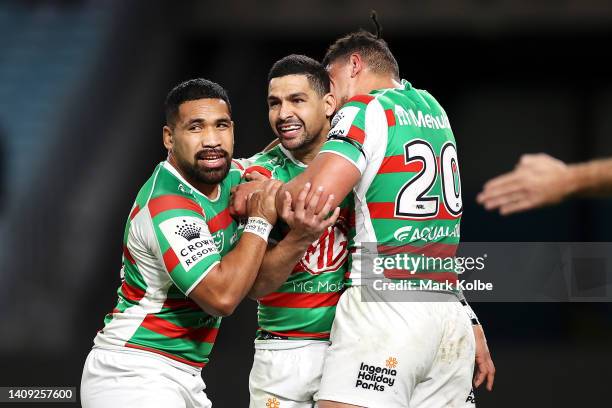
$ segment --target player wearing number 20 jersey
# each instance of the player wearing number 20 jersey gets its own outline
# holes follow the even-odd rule
[[[376,243],[381,265],[385,258],[393,258],[400,254],[410,255],[411,262],[386,262],[385,277],[416,280],[411,286],[427,288],[430,281],[445,283],[435,287],[452,289],[457,280],[452,261],[459,241],[459,227],[462,210],[458,161],[455,140],[446,114],[438,103],[428,92],[413,88],[409,82],[402,80],[402,88],[376,90],[367,95],[359,95],[349,100],[334,118],[328,141],[320,151],[341,155],[359,169],[362,177],[356,188],[355,210],[357,225],[353,239],[356,251],[350,259],[349,285],[359,285],[362,278],[374,278],[373,273],[363,277],[360,255],[363,243]]]
[[[348,287],[342,295],[337,306],[319,392],[319,406],[334,407],[341,403],[359,406],[392,408],[409,406],[417,408],[465,405],[470,394],[475,354],[474,336],[468,316],[453,290],[457,277],[453,258],[459,241],[459,226],[462,209],[459,169],[455,140],[446,114],[439,104],[428,92],[414,88],[406,81],[400,81],[397,62],[382,39],[363,31],[338,39],[328,50],[324,61],[332,84],[332,93],[343,106],[334,117],[327,141],[307,170],[283,188],[294,194],[307,182],[341,199],[352,192],[354,201],[355,229],[350,235]],[[385,288],[394,288],[392,295]]]

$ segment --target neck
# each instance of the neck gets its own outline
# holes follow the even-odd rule
[[[325,142],[330,129],[330,125],[325,125],[317,137],[309,144],[306,147],[292,151],[293,156],[298,160],[304,164],[309,165],[313,161],[315,157],[319,152],[322,146]]]
[[[183,171],[177,163],[173,155],[169,154],[168,161],[186,181],[209,199],[215,199],[218,193],[218,184],[212,185],[197,181],[192,178]]]
[[[401,82],[397,81],[393,76],[385,75],[378,75],[370,73],[363,77],[357,93],[360,94],[367,94],[375,90],[381,89],[394,88],[398,88],[402,87]]]

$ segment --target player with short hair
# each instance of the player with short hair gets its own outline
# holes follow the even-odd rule
[[[283,407],[305,408],[313,406],[319,388],[325,352],[329,344],[329,335],[334,317],[336,305],[342,291],[348,251],[347,236],[351,220],[349,215],[350,197],[346,198],[335,214],[328,219],[326,224],[313,223],[308,216],[298,217],[291,223],[279,222],[270,234],[278,243],[267,251],[258,276],[249,295],[258,301],[258,326],[253,367],[249,379],[250,407],[266,407],[278,403]],[[335,100],[330,93],[329,77],[321,63],[302,55],[289,55],[277,61],[271,68],[268,78],[268,109],[270,126],[281,143],[259,156],[246,172],[247,176],[255,172],[286,183],[303,172],[316,155],[326,139],[330,126],[330,119],[336,108]],[[304,200],[305,195],[296,200]]]
[[[323,62],[330,76],[332,92],[342,107],[333,119],[327,142],[307,169],[280,189],[278,199],[288,192],[295,198],[305,183],[324,188],[326,194],[333,194],[337,203],[352,192],[354,197],[355,229],[350,236],[348,287],[342,295],[338,304],[319,394],[319,407],[363,406],[372,407],[422,407],[461,406],[473,403],[471,388],[475,354],[477,366],[476,387],[487,377],[487,388],[492,387],[494,370],[480,325],[473,329],[452,285],[458,281],[454,269],[387,268],[384,275],[389,279],[417,289],[434,283],[445,284],[440,291],[414,290],[405,292],[402,302],[389,302],[383,293],[375,290],[372,282],[377,278],[365,263],[368,249],[374,251],[368,257],[380,257],[386,260],[397,254],[427,257],[453,257],[459,240],[458,230],[462,211],[461,192],[456,144],[446,113],[436,100],[426,91],[415,89],[408,81],[400,81],[398,65],[384,39],[360,30],[340,38],[329,47]],[[437,227],[440,232],[431,237],[416,232]],[[475,353],[475,336],[481,350]]]
[[[94,346],[85,363],[81,386],[81,400],[84,408],[131,407],[210,407],[200,371],[207,363],[223,316],[229,315],[250,290],[266,250],[268,234],[278,217],[273,199],[280,183],[268,180],[259,192],[254,192],[247,201],[248,220],[241,237],[237,222],[228,213],[230,189],[239,183],[242,174],[231,163],[234,141],[230,102],[224,89],[216,83],[203,79],[194,79],[180,84],[170,91],[166,100],[166,124],[163,128],[163,142],[168,151],[168,159],[157,166],[150,178],[139,191],[126,224],[123,243],[123,264],[117,305],[105,318],[105,324],[94,339]]]

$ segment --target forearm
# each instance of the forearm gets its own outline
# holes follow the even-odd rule
[[[212,270],[208,274],[192,292],[189,296],[206,311],[211,314],[225,316],[231,314],[235,308],[246,295],[252,286],[266,251],[267,243],[262,238],[251,233],[244,233],[235,248],[224,256],[216,267]]]
[[[612,159],[600,159],[582,163],[573,164],[569,166],[570,174],[568,183],[569,187],[569,194],[584,195],[603,195],[612,193]]]
[[[286,237],[275,246],[267,250],[264,257],[258,274],[248,296],[253,299],[258,299],[272,292],[282,285],[287,279],[296,265],[302,258],[311,243],[304,239],[296,236],[290,231]]]

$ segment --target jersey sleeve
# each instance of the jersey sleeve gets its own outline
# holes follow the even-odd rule
[[[328,139],[319,153],[327,152],[341,156],[357,167],[362,175],[372,157],[372,151],[376,149],[377,131],[387,131],[380,128],[379,122],[384,119],[384,112],[377,101],[371,95],[358,95],[347,102],[334,117],[332,121],[332,127],[328,135]],[[379,111],[383,111],[383,117],[380,117]]]
[[[273,174],[274,166],[272,163],[274,162],[274,149],[269,152],[260,153],[254,156],[255,160],[252,160],[250,164],[246,169],[244,173],[245,175],[252,172],[257,172],[266,177],[267,178],[273,178]]]
[[[151,200],[148,205],[154,233],[155,244],[159,249],[159,254],[165,269],[173,283],[186,295],[190,294],[197,284],[222,260],[208,227],[203,210],[195,200],[183,196],[173,195],[165,195]]]

